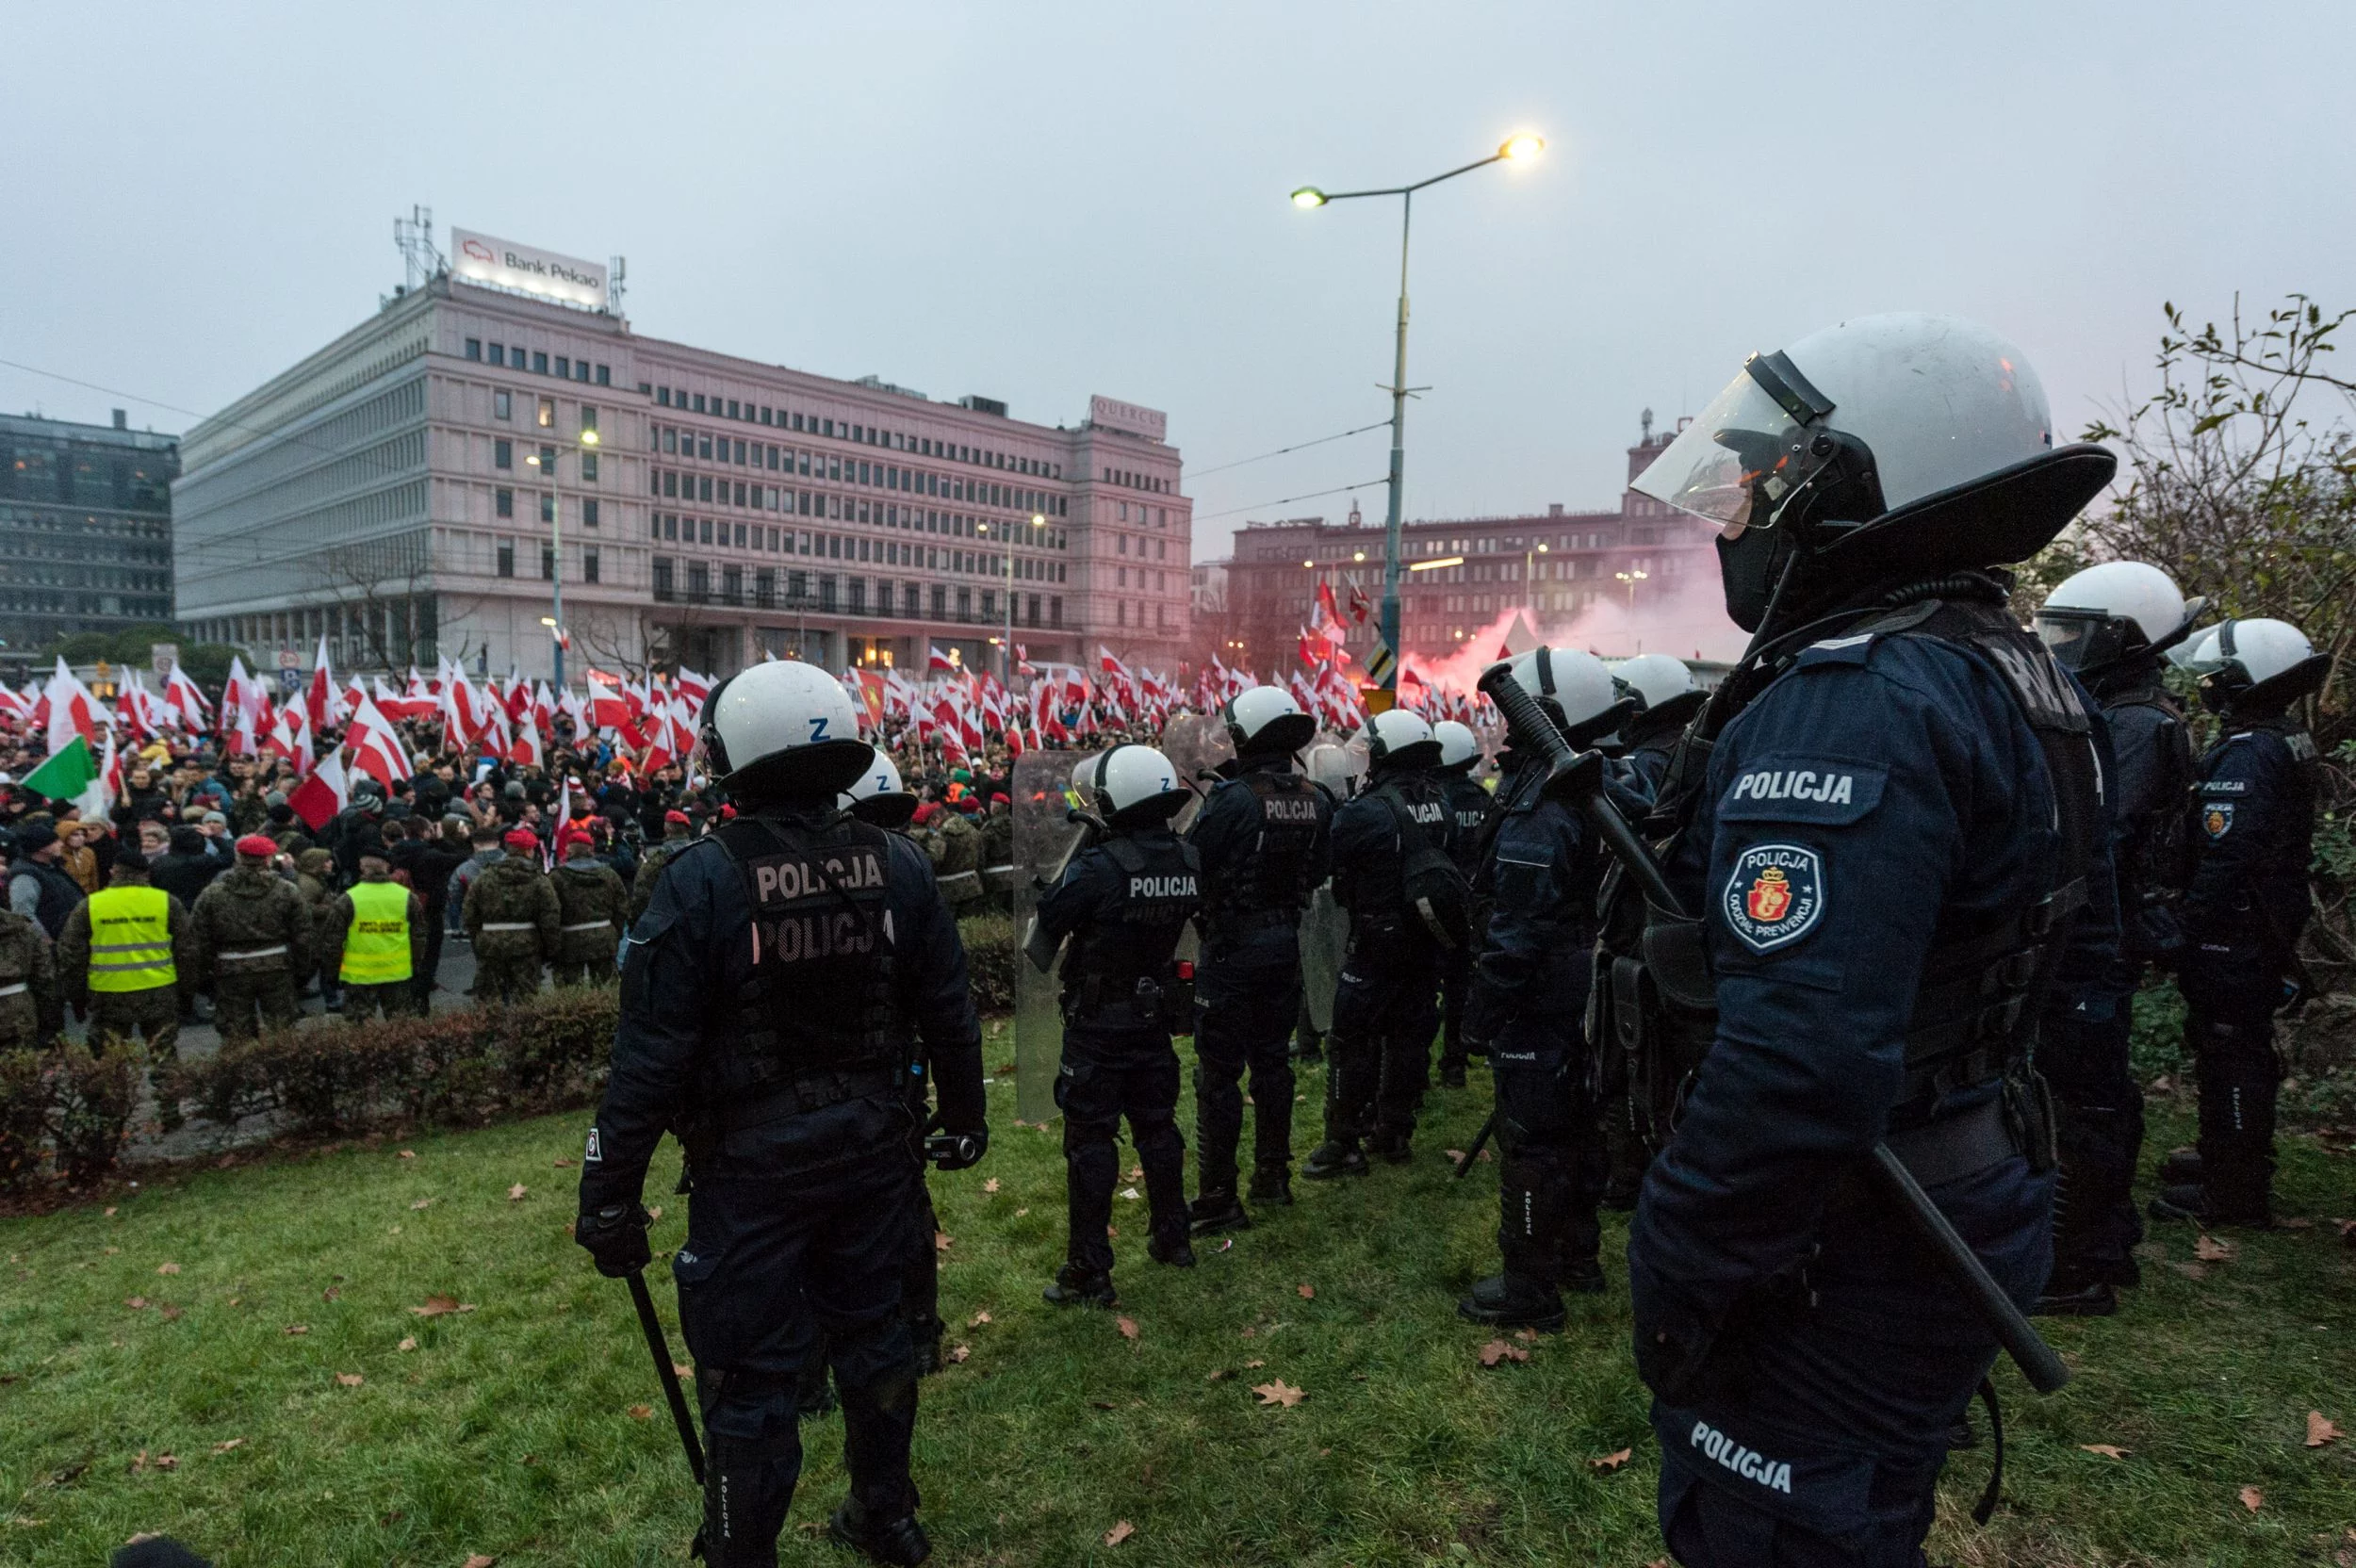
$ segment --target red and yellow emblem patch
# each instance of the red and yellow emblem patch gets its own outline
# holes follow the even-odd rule
[[[1796,940],[1820,922],[1824,903],[1824,875],[1821,853],[1808,845],[1787,843],[1756,844],[1738,855],[1721,898],[1722,917],[1732,933],[1755,952],[1764,953]]]

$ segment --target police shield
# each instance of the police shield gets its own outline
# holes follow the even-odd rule
[[[1212,780],[1203,776],[1234,759],[1234,748],[1222,720],[1213,714],[1183,713],[1172,716],[1166,725],[1159,744],[1178,777],[1196,794],[1171,822],[1176,830],[1184,832],[1199,809],[1203,792],[1208,789]]]
[[[1347,917],[1335,902],[1330,881],[1314,890],[1300,927],[1299,939],[1305,1006],[1311,1026],[1321,1034],[1331,1029],[1333,1007],[1347,942]],[[1349,747],[1329,736],[1322,736],[1303,753],[1304,773],[1330,792],[1337,805],[1352,796],[1363,778],[1365,764],[1363,749],[1354,757]]]
[[[1062,1029],[1058,996],[1060,959],[1044,972],[1024,954],[1036,930],[1036,911],[1044,888],[1053,886],[1083,837],[1083,826],[1068,819],[1072,802],[1067,792],[1072,772],[1087,753],[1034,750],[1023,753],[1016,761],[1012,776],[1014,933],[1016,944],[1015,1019],[1018,1118],[1043,1123],[1057,1113],[1053,1095],[1060,1063]]]

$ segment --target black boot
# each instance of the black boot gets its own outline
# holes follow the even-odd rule
[[[1256,1165],[1249,1190],[1249,1197],[1252,1203],[1263,1205],[1292,1206],[1293,1200],[1289,1181],[1289,1162],[1284,1160],[1264,1160]]]
[[[2273,1224],[2267,1190],[2262,1185],[2247,1191],[2221,1193],[2217,1183],[2168,1186],[2150,1201],[2149,1212],[2156,1219],[2191,1221],[2203,1226],[2231,1226],[2252,1229],[2270,1229]]]
[[[1526,1327],[1546,1333],[1562,1331],[1568,1315],[1558,1291],[1552,1286],[1512,1273],[1502,1273],[1479,1282],[1458,1305],[1459,1315],[1469,1321],[1502,1328]]]
[[[1290,1053],[1291,1059],[1300,1062],[1317,1062],[1323,1060],[1322,1035],[1304,1023],[1296,1029]]]
[[[1564,1265],[1562,1289],[1571,1293],[1595,1295],[1604,1294],[1607,1288],[1606,1277],[1599,1261],[1595,1258],[1568,1260]]]
[[[858,1551],[874,1561],[907,1568],[924,1562],[930,1555],[929,1541],[911,1512],[891,1520],[879,1519],[862,1508],[855,1498],[846,1498],[833,1513],[829,1527],[830,1538]]]
[[[2119,1305],[2110,1278],[2061,1271],[2058,1267],[2033,1307],[2033,1315],[2058,1316],[2109,1316],[2116,1314]]]
[[[1314,1150],[1303,1166],[1301,1173],[1306,1181],[1325,1181],[1349,1176],[1366,1176],[1370,1168],[1365,1155],[1357,1147],[1354,1139],[1345,1141],[1330,1139]]]
[[[1466,1059],[1462,1055],[1449,1055],[1444,1054],[1438,1065],[1438,1076],[1441,1086],[1451,1089],[1462,1089],[1467,1086]]]
[[[2163,1186],[2198,1185],[2202,1180],[2201,1156],[2197,1149],[2180,1148],[2171,1151],[2164,1157],[2158,1168],[2157,1176]]]
[[[1413,1159],[1410,1135],[1405,1130],[1386,1129],[1376,1133],[1368,1142],[1367,1152],[1390,1164],[1400,1165],[1409,1163]]]
[[[1250,1229],[1252,1223],[1250,1216],[1232,1190],[1221,1192],[1204,1192],[1189,1207],[1189,1227],[1192,1233],[1205,1235]]]
[[[1186,1232],[1181,1231],[1171,1235],[1152,1235],[1148,1241],[1148,1254],[1153,1261],[1167,1266],[1192,1268],[1198,1264]]]
[[[1089,1273],[1068,1263],[1059,1269],[1055,1282],[1042,1292],[1043,1299],[1052,1306],[1076,1305],[1109,1308],[1119,1305],[1118,1297],[1108,1273]]]

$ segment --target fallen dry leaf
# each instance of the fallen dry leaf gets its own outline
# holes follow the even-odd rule
[[[2279,1228],[2290,1230],[2312,1230],[2315,1223],[2311,1217],[2283,1217],[2276,1219],[2275,1223]]]
[[[961,1343],[951,1348],[946,1353],[947,1360],[953,1364],[962,1364],[970,1358],[971,1348]]]
[[[1247,1370],[1263,1368],[1266,1364],[1265,1360],[1261,1359],[1251,1359],[1244,1364]]]
[[[177,1321],[184,1314],[184,1309],[176,1305],[166,1303],[160,1307],[160,1316],[167,1321]]]
[[[117,1206],[106,1206],[104,1211],[105,1217],[115,1217],[119,1212]]]
[[[2115,1460],[2122,1459],[2131,1451],[2120,1446],[2104,1444],[2079,1445],[2084,1451],[2100,1456]]]
[[[1305,1396],[1305,1390],[1289,1386],[1280,1379],[1266,1384],[1254,1385],[1252,1391],[1263,1405],[1288,1408],[1298,1405]]]
[[[2343,1434],[2333,1422],[2328,1419],[2318,1411],[2310,1411],[2307,1414],[2305,1446],[2319,1447],[2337,1440]]]
[[[1014,1217],[1026,1217],[1030,1210],[1026,1207],[1017,1208],[1014,1212]]]
[[[687,1364],[673,1363],[673,1374],[682,1382],[694,1380],[695,1375],[694,1369]]]
[[[1117,1328],[1121,1336],[1132,1341],[1138,1339],[1140,1332],[1139,1325],[1133,1318],[1121,1316],[1117,1319]]]
[[[142,1310],[149,1304],[146,1298],[140,1296],[135,1296],[124,1298],[123,1305],[127,1308],[135,1310]]]
[[[2217,1262],[2230,1261],[2235,1256],[2236,1249],[2233,1243],[2203,1233],[2197,1237],[2194,1250],[2195,1257],[2203,1262]]]
[[[483,1554],[470,1554],[464,1563],[463,1568],[495,1568],[497,1558]]]
[[[453,1313],[469,1313],[476,1310],[475,1304],[459,1302],[455,1298],[445,1295],[429,1296],[424,1304],[408,1309],[415,1316],[433,1317]]]
[[[519,1201],[528,1194],[528,1187],[523,1183],[515,1183],[508,1190],[507,1196],[510,1201]]]
[[[934,1244],[937,1251],[947,1251],[954,1244],[954,1238],[946,1233],[937,1231],[934,1239]]]
[[[2197,1262],[2170,1263],[2172,1269],[2186,1278],[2196,1280],[2205,1279],[2208,1271],[2206,1265]]]
[[[1525,1327],[1515,1331],[1513,1337],[1519,1343],[1534,1345],[1539,1337],[1533,1329]]]
[[[174,1262],[166,1262],[158,1266],[155,1271],[158,1275],[178,1275],[181,1271],[181,1266]]]
[[[628,1413],[631,1418],[643,1420],[650,1418],[653,1413],[650,1405],[641,1403],[632,1405],[628,1408]]]
[[[418,1341],[413,1336],[404,1336],[397,1346],[397,1350],[403,1353],[411,1352],[417,1349]]]
[[[309,1329],[308,1324],[293,1324],[286,1326],[284,1331],[286,1336],[300,1336],[308,1334]]]
[[[1314,1286],[1305,1282],[1298,1286],[1297,1293],[1302,1299],[1309,1299],[1314,1298],[1316,1292]]]
[[[1482,1367],[1494,1367],[1505,1361],[1527,1363],[1530,1359],[1530,1351],[1522,1347],[1501,1339],[1489,1342],[1480,1349],[1479,1358]]]
[[[995,1177],[986,1178],[982,1185],[982,1190],[987,1194],[994,1194],[1001,1190],[1001,1180]]]
[[[1590,1467],[1601,1473],[1611,1473],[1624,1466],[1632,1458],[1632,1449],[1625,1447],[1612,1453],[1587,1461]]]
[[[398,1158],[407,1160],[417,1158],[414,1150],[404,1149],[398,1152]]]
[[[647,1217],[649,1224],[658,1221],[663,1217],[663,1210],[661,1205],[655,1205],[647,1210]]]
[[[2246,1509],[2253,1513],[2260,1511],[2264,1503],[2264,1494],[2262,1490],[2254,1485],[2245,1485],[2238,1493],[2239,1500]]]
[[[359,1387],[365,1382],[364,1375],[355,1373],[337,1373],[335,1380],[339,1385],[347,1387]]]
[[[1464,1158],[1464,1151],[1451,1149],[1442,1151],[1443,1157],[1451,1164],[1461,1162]]]
[[[1232,1369],[1220,1368],[1213,1371],[1207,1375],[1206,1381],[1217,1382],[1230,1378],[1235,1375]]]
[[[1134,1182],[1143,1179],[1144,1173],[1141,1165],[1137,1166],[1133,1166],[1127,1174],[1127,1180]]]
[[[179,1462],[176,1456],[168,1452],[156,1454],[153,1462],[156,1469],[171,1470],[176,1468]]]
[[[969,1321],[969,1327],[977,1327],[989,1324],[993,1321],[990,1314],[987,1311],[979,1311]]]
[[[1135,1527],[1128,1520],[1121,1520],[1104,1536],[1105,1546],[1118,1546],[1135,1534]]]
[[[211,1450],[216,1454],[224,1454],[245,1445],[247,1439],[240,1437],[217,1442]]]
[[[576,1164],[572,1159],[559,1156],[553,1160],[553,1168],[572,1168]]]
[[[2165,1094],[2171,1093],[2174,1087],[2171,1076],[2165,1074],[2153,1080],[2150,1086],[2150,1092],[2156,1094]]]
[[[430,1197],[414,1200],[409,1206],[412,1211],[422,1211],[430,1206],[433,1200]]]
[[[331,1285],[322,1292],[321,1298],[323,1302],[333,1302],[340,1298],[340,1290],[338,1286]]]

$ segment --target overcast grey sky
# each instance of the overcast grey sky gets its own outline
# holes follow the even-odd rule
[[[1481,155],[1517,127],[1550,139],[1536,168],[1483,170],[1419,199],[1414,296],[1407,497],[1411,517],[1611,505],[1641,410],[1693,412],[1741,362],[1846,314],[1916,307],[1976,316],[2017,338],[2041,371],[2065,432],[2144,380],[2165,298],[2202,316],[2296,288],[2349,304],[2356,5],[2323,3],[1615,4],[763,5],[66,6],[9,0],[0,134],[12,171],[0,263],[0,357],[207,413],[364,318],[401,274],[390,225],[417,201],[457,224],[588,257],[629,256],[629,316],[643,332],[841,376],[874,373],[942,398],[982,392],[1043,423],[1081,417],[1091,391],[1163,408],[1192,471],[1383,418],[1399,234],[1396,202],[1294,211],[1291,188],[1399,184]],[[1340,514],[1349,498],[1258,504],[1383,474],[1382,435],[1192,480],[1198,560],[1222,554],[1238,515]],[[0,366],[0,406],[102,420],[119,399]],[[181,430],[186,415],[133,401],[134,422]]]

